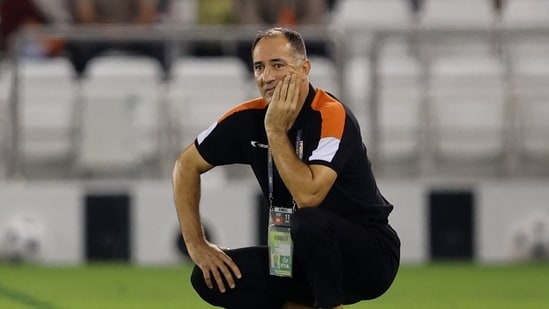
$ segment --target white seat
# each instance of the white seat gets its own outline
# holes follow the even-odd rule
[[[484,28],[492,26],[496,23],[496,16],[491,0],[425,0],[423,7],[420,14],[419,23],[421,27],[438,29],[439,28],[449,29],[456,28]],[[421,51],[426,59],[432,59],[436,57],[450,55],[462,55],[467,56],[477,54],[489,55],[494,52],[496,47],[488,36],[475,36],[477,35],[466,36],[454,34],[446,34],[443,36],[431,36],[429,41],[422,41]]]
[[[411,7],[408,0],[339,0],[335,8],[331,18],[331,25],[337,29],[342,28],[349,31],[348,42],[350,48],[349,52],[354,55],[365,52],[370,45],[372,37],[370,31],[379,29],[396,28],[405,28],[409,27],[413,24],[414,20]]]
[[[471,27],[483,27],[491,25],[495,22],[495,11],[491,0],[425,0],[421,11],[420,24],[424,26],[437,27],[460,27],[464,26]]]
[[[549,1],[543,0],[508,0],[503,8],[501,18],[501,22],[504,27],[513,28],[535,27],[542,28],[549,28]],[[515,67],[530,61],[535,62],[543,61],[549,53],[549,40],[546,34],[538,35],[526,35],[516,36],[507,40],[505,46],[511,56],[511,65]],[[521,70],[519,67],[514,69]]]
[[[82,108],[82,122],[79,151],[76,163],[77,172],[94,175],[98,175],[124,173],[139,166],[142,159],[137,148],[138,137],[136,136],[135,109],[136,107],[132,101],[124,102],[115,99],[103,98],[99,100],[84,100]]]
[[[89,64],[88,73],[82,83],[83,123],[81,149],[77,162],[77,168],[89,171],[107,171],[115,167],[126,170],[140,163],[147,158],[154,158],[158,150],[158,129],[160,121],[159,111],[162,93],[162,85],[161,70],[158,64],[152,59],[142,56],[121,55],[104,56],[96,58]],[[109,131],[113,131],[111,136],[105,136]],[[103,110],[97,107],[103,105]]]
[[[197,19],[198,7],[198,0],[169,0],[168,16],[166,16],[167,22],[171,22],[188,24],[192,24],[196,23]]]
[[[348,59],[344,64],[346,67],[344,71],[346,75],[346,82],[343,90],[347,95],[348,102],[343,102],[351,107],[357,118],[359,118],[359,122],[363,124],[362,117],[365,120],[368,115],[368,105],[370,93],[371,80],[370,75],[370,64],[366,56],[358,56]],[[361,126],[365,133],[370,132],[365,123]],[[367,136],[364,137],[368,140]]]
[[[415,58],[407,57],[381,56],[379,66],[379,102],[380,146],[380,158],[389,164],[393,162],[408,162],[417,158],[420,144],[419,140],[422,121],[421,111],[422,95],[421,67]]]
[[[430,95],[433,126],[433,145],[435,153],[440,158],[466,162],[482,162],[486,159],[492,159],[500,157],[503,153],[503,145],[504,121],[505,117],[503,68],[497,59],[479,58],[476,63],[468,59],[459,58],[453,59],[443,58],[433,63],[431,74]]]
[[[348,26],[353,26],[388,27],[407,27],[411,21],[412,11],[408,1],[404,0],[339,0],[332,14],[331,21],[333,25]]]
[[[309,58],[311,62],[311,70],[309,76],[311,83],[315,86],[323,89],[331,93],[337,97],[342,96],[339,90],[339,86],[337,82],[337,71],[335,67],[334,63],[325,57],[315,56],[310,56]]]
[[[251,97],[257,96],[257,92],[251,92],[255,82],[248,79],[248,73],[244,64],[238,57],[210,57],[206,58],[194,57],[184,57],[175,61],[169,86],[168,95],[168,100],[173,111],[172,115],[179,128],[179,141],[183,144],[188,144],[202,131],[215,121],[224,113],[234,106]]]
[[[547,137],[549,134],[549,106],[548,102],[549,94],[549,60],[546,58],[536,58],[532,59],[524,58],[524,62],[514,68],[512,78],[512,82],[517,114],[517,118],[519,126],[518,145],[518,150],[520,155],[523,159],[522,164],[529,163],[535,167],[541,163],[549,168],[549,143]]]
[[[20,76],[19,92],[21,139],[21,149],[25,162],[42,162],[69,158],[73,153],[73,146],[72,133],[75,127],[74,109],[75,105],[77,84],[74,78],[74,73],[70,63],[66,58],[44,59],[33,59],[23,58],[19,64]]]
[[[549,40],[546,35],[522,35],[506,41],[505,47],[509,51],[511,68],[512,72],[511,76],[515,93],[514,95],[517,105],[519,128],[519,133],[517,137],[519,142],[518,149],[522,162],[522,166],[532,165],[532,171],[537,173],[540,169],[540,163],[548,167],[549,157],[549,144],[547,140],[549,129],[547,122],[548,116],[547,101],[549,85],[549,63],[547,59],[549,52]],[[507,0],[502,12],[501,19],[502,25],[509,28],[526,28],[530,27],[547,28],[549,24],[549,1],[543,0]]]
[[[513,27],[514,26],[547,26],[549,23],[549,2],[545,0],[506,0],[502,10],[501,21],[504,25]]]

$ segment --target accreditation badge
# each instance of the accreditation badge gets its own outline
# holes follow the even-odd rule
[[[290,226],[293,209],[290,208],[274,207],[270,211],[270,223],[268,229],[268,242],[269,254],[270,274],[275,276],[284,277],[292,277],[292,269],[293,243],[291,237],[291,230]]]

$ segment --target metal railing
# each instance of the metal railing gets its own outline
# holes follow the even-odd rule
[[[92,41],[115,42],[137,41],[146,42],[165,42],[169,48],[167,57],[178,57],[178,47],[193,43],[215,42],[230,46],[240,41],[252,41],[259,30],[267,29],[269,26],[258,25],[254,26],[204,26],[169,24],[161,24],[152,26],[79,26],[60,28],[45,27],[41,28],[35,27],[21,31],[10,41],[9,60],[12,66],[12,90],[9,97],[8,112],[9,116],[6,128],[8,138],[3,150],[6,159],[6,177],[10,178],[22,174],[20,120],[20,97],[18,91],[21,82],[19,66],[22,46],[25,41],[46,38],[57,38],[69,41]],[[298,29],[306,40],[324,41],[330,46],[329,51],[334,63],[342,99],[346,99],[343,89],[345,82],[344,64],[345,52],[342,33],[326,27],[300,27]],[[165,106],[159,105],[159,114],[169,118],[168,111]],[[167,132],[160,130],[159,134],[170,134],[171,128],[165,128]],[[159,145],[160,148],[170,147],[165,145]]]
[[[388,40],[396,38],[403,39],[420,48],[416,55],[423,71],[421,89],[424,95],[421,110],[423,122],[419,134],[419,164],[423,173],[428,173],[433,166],[432,139],[433,130],[430,122],[429,81],[429,54],[422,52],[421,47],[427,44],[435,44],[456,38],[474,38],[491,41],[501,57],[506,79],[513,74],[506,48],[512,41],[526,36],[549,39],[549,27],[537,27],[509,28],[495,24],[489,27],[432,28],[418,27],[384,29],[366,29],[358,27],[339,29],[332,27],[303,27],[298,29],[306,40],[321,40],[330,44],[332,57],[336,70],[339,92],[343,102],[348,102],[346,66],[350,56],[349,48],[351,41],[367,36],[372,39],[367,49],[361,51],[362,55],[369,58],[369,76],[364,77],[365,82],[371,83],[370,87],[364,87],[367,101],[363,103],[368,106],[368,121],[367,128],[370,132],[369,153],[373,161],[384,161],[378,151],[380,144],[380,85],[379,62],[383,44]],[[175,47],[186,44],[200,42],[219,42],[230,45],[240,40],[252,41],[258,30],[267,28],[267,25],[219,27],[166,24],[151,27],[128,26],[104,27],[73,27],[61,29],[51,28],[38,28],[20,32],[11,43],[9,58],[13,67],[13,80],[8,109],[8,123],[5,129],[8,133],[8,141],[4,146],[3,152],[6,159],[6,177],[10,178],[21,173],[20,150],[20,99],[17,90],[21,81],[18,68],[21,47],[23,42],[28,39],[44,37],[56,37],[68,40],[149,41],[161,41],[171,44]],[[517,136],[516,101],[509,87],[505,94],[504,113],[505,157],[504,175],[515,175],[517,168]],[[168,111],[160,110],[161,115],[165,115]],[[173,57],[181,57],[174,51]]]
[[[443,45],[449,41],[460,39],[482,40],[489,43],[493,49],[493,56],[498,57],[503,68],[503,78],[505,82],[504,97],[503,126],[504,162],[499,174],[509,177],[521,175],[519,153],[519,132],[517,114],[517,104],[515,92],[511,81],[515,72],[510,60],[512,56],[507,48],[517,40],[528,38],[535,41],[541,39],[549,42],[549,27],[540,26],[510,27],[498,24],[483,28],[462,26],[458,27],[444,28],[424,27],[420,26],[407,28],[375,29],[368,33],[360,30],[351,28],[346,30],[349,38],[356,38],[362,35],[372,36],[370,47],[367,52],[370,66],[370,81],[371,85],[367,94],[368,101],[370,140],[370,156],[373,161],[383,161],[379,153],[381,124],[380,123],[380,81],[379,62],[384,43],[395,38],[408,41],[411,49],[421,66],[422,91],[421,116],[422,123],[419,132],[418,141],[419,145],[419,175],[431,175],[435,167],[433,149],[433,135],[435,131],[432,127],[432,103],[429,95],[430,77],[429,67],[433,59],[428,48],[421,48],[426,46]]]

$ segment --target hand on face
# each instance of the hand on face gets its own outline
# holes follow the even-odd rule
[[[300,111],[300,107],[298,103],[300,87],[300,80],[295,72],[285,76],[283,80],[279,81],[276,86],[269,104],[268,107],[264,122],[265,128],[267,132],[271,131],[288,132],[294,123]]]

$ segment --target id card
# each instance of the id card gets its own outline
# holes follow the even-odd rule
[[[270,211],[270,223],[279,226],[291,226],[291,217],[293,213],[293,209],[292,208],[280,207],[273,207]]]
[[[290,232],[290,227],[271,224],[268,229],[269,265],[270,263],[270,274],[275,276],[284,277],[292,277],[292,257],[293,245]]]

